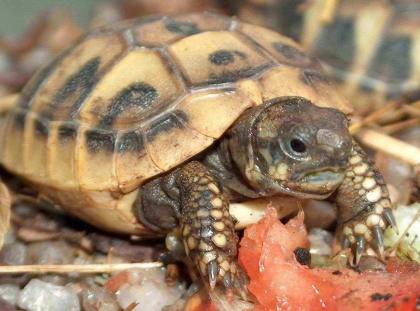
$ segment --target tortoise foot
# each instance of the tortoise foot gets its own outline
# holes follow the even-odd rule
[[[384,256],[385,250],[383,233],[387,226],[392,226],[394,230],[398,230],[396,224],[391,208],[375,208],[375,210],[359,215],[353,219],[343,224],[339,230],[340,239],[342,249],[351,248],[353,257],[351,261],[351,265],[358,265],[363,254],[372,255],[377,255],[379,259],[384,260]]]

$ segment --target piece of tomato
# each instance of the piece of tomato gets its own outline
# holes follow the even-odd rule
[[[358,273],[349,269],[338,271],[318,268],[312,269],[299,263],[295,257],[294,250],[298,247],[308,247],[308,242],[306,232],[303,222],[303,214],[300,214],[285,225],[278,221],[275,209],[268,208],[265,218],[258,223],[247,228],[240,245],[239,258],[240,262],[250,277],[249,291],[258,299],[256,310],[367,310],[410,310],[420,294],[420,266],[411,264],[408,272],[405,263],[398,263],[398,272],[378,272],[368,272]]]

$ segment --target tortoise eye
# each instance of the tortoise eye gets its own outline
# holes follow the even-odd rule
[[[305,144],[302,140],[295,138],[290,141],[290,146],[293,151],[299,154],[302,154],[306,152],[307,148]]]

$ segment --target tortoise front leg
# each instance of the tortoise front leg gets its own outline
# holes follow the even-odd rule
[[[229,203],[221,187],[205,166],[198,162],[190,162],[179,171],[176,182],[180,190],[181,210],[181,216],[180,221],[182,236],[186,252],[200,274],[204,282],[212,289],[220,287],[237,292],[246,300],[247,294],[247,287],[248,279],[238,264],[237,259],[237,249],[238,237],[234,229],[234,221],[229,212]]]
[[[357,265],[364,251],[377,253],[382,260],[384,253],[383,231],[390,224],[396,231],[396,223],[392,211],[392,205],[389,197],[389,193],[383,178],[380,173],[356,142],[353,142],[353,148],[349,159],[344,181],[337,191],[336,200],[339,213],[339,225],[338,234],[341,240],[342,248],[352,247],[353,253],[355,257],[354,263]]]

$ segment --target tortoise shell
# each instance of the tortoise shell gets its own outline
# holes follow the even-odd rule
[[[141,19],[121,23],[92,31],[34,76],[22,92],[18,102],[0,128],[0,162],[9,170],[27,180],[48,198],[87,221],[108,230],[124,232],[141,232],[140,227],[130,209],[139,187],[146,181],[175,167],[208,148],[225,132],[246,109],[279,96],[303,96],[319,106],[336,108],[348,114],[351,109],[319,71],[318,63],[306,55],[294,41],[267,29],[243,23],[231,18],[206,13]]]
[[[306,3],[301,0],[244,0],[238,7],[236,12],[243,20],[265,26],[271,27],[299,41],[309,53],[322,61],[331,75],[340,83],[340,91],[352,100],[360,112],[372,109],[390,99],[394,99],[408,93],[416,91],[420,88],[420,2],[413,0],[403,1],[363,0],[341,1],[327,19],[329,1],[317,0]]]

